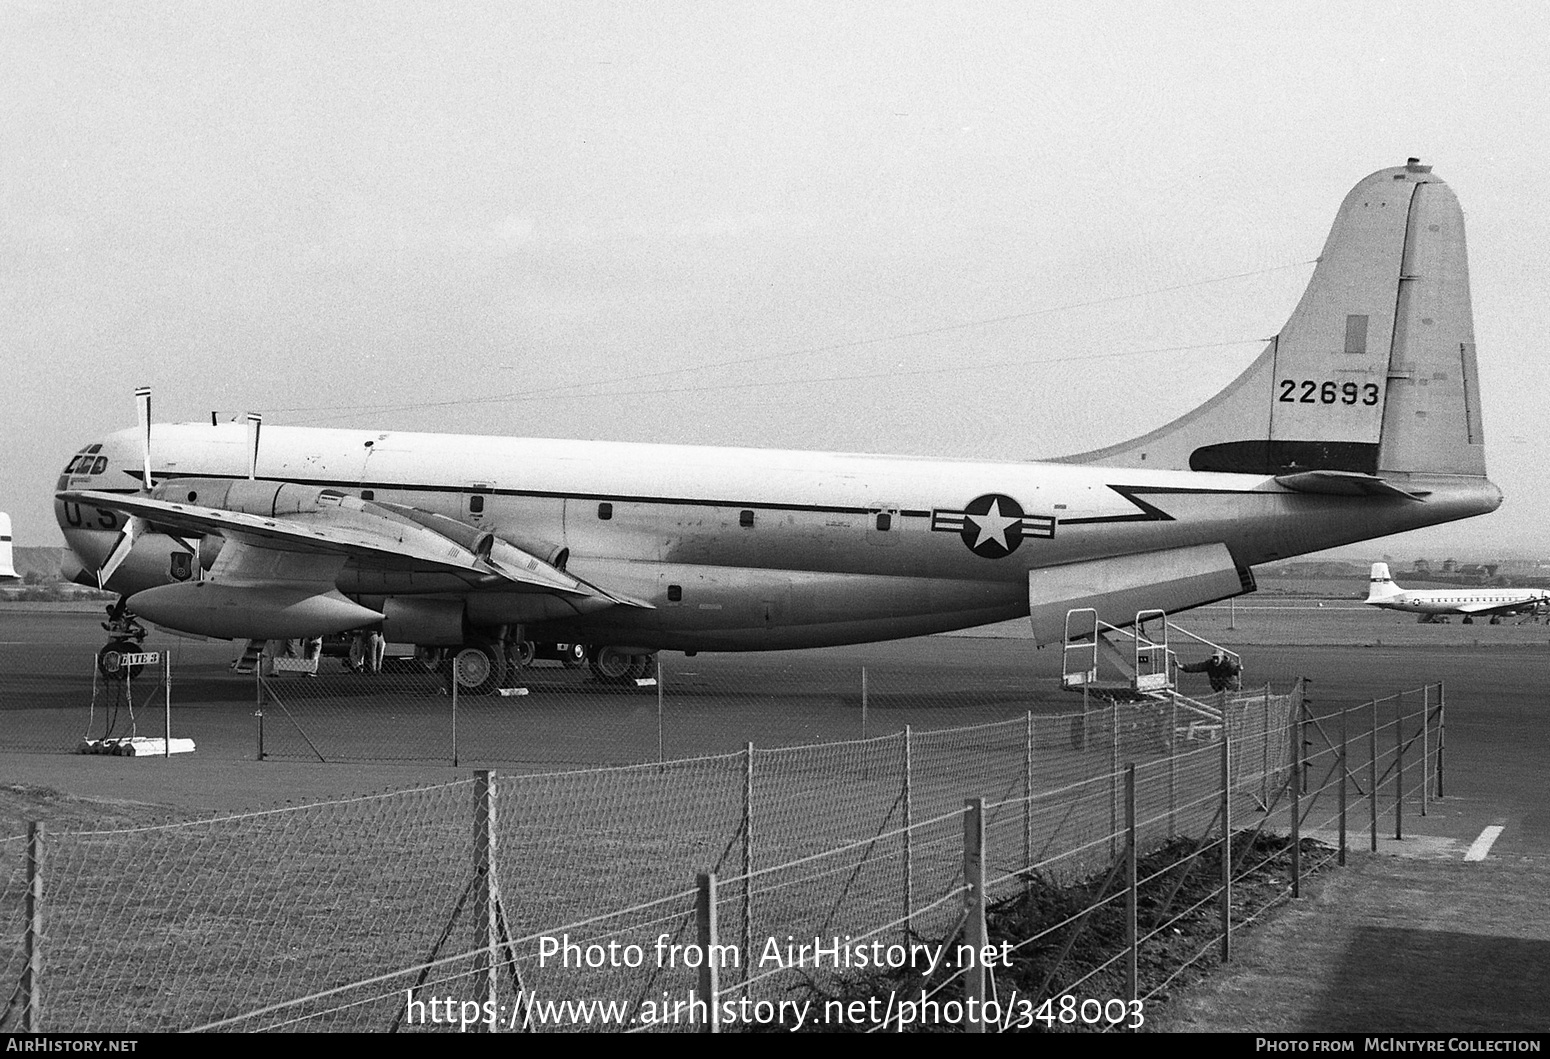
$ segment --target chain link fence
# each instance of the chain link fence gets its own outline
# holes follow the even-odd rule
[[[436,1028],[456,1020],[429,1018],[432,999],[611,998],[635,1021],[689,995],[701,979],[688,954],[698,932],[696,873],[716,874],[719,936],[744,958],[722,978],[722,988],[771,1003],[814,976],[810,967],[754,958],[820,937],[919,939],[945,936],[961,914],[963,803],[972,794],[987,800],[988,873],[994,893],[1014,892],[1034,869],[1051,879],[1074,880],[1112,861],[1126,841],[1123,761],[1146,769],[1141,794],[1148,843],[1207,828],[1220,803],[1219,740],[1230,739],[1237,764],[1226,787],[1243,812],[1258,812],[1291,769],[1289,718],[1302,697],[1266,692],[1223,699],[1226,723],[1210,732],[1176,716],[1171,706],[1117,706],[1075,715],[1035,715],[938,731],[904,731],[841,743],[737,752],[626,766],[494,777],[370,797],[172,825],[43,835],[40,875],[28,875],[25,836],[0,841],[0,917],[5,925],[0,978],[11,998],[2,1023],[86,1032],[210,1027],[374,1030]],[[490,1016],[513,1028],[531,1023],[532,1011],[503,1008]],[[637,965],[608,957],[609,943],[644,954]],[[42,911],[26,896],[41,877]]]

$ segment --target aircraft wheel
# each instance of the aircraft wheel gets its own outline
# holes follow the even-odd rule
[[[579,643],[560,645],[563,649],[561,656],[561,661],[564,668],[571,669],[579,668],[586,663],[588,654],[586,645]]]
[[[599,679],[614,682],[626,679],[634,662],[631,656],[611,646],[603,646],[594,649],[590,658],[591,669]]]
[[[111,680],[138,676],[143,666],[137,665],[126,666],[122,664],[122,657],[127,654],[139,652],[139,646],[131,641],[115,640],[102,647],[97,654],[97,665],[100,673]]]
[[[1461,624],[1473,624],[1473,618],[1469,615],[1465,615],[1462,619]]]
[[[1497,625],[1501,624],[1501,620],[1499,616],[1492,616],[1489,620],[1489,624],[1493,625]]]
[[[453,677],[461,693],[479,695],[490,694],[500,686],[504,668],[500,654],[493,645],[482,642],[469,642],[452,653],[451,662]]]
[[[525,640],[514,644],[512,653],[515,664],[519,667],[526,667],[532,664],[536,655],[535,645],[530,641]]]
[[[632,656],[629,670],[626,679],[639,679],[653,674],[655,667],[655,657],[649,654]]]

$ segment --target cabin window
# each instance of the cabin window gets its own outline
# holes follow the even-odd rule
[[[610,520],[613,516],[613,505],[608,502],[602,502],[598,504],[597,515],[600,520]]]
[[[740,526],[747,528],[754,526],[754,512],[751,510],[743,510],[740,514]]]
[[[674,584],[670,584],[667,590],[668,600],[671,602],[680,602],[682,598],[682,586]]]
[[[472,495],[469,499],[469,509],[471,514],[482,514],[484,510],[484,497],[481,495]]]
[[[891,528],[891,514],[886,512],[879,512],[876,517],[876,527],[878,531],[885,532]]]
[[[363,500],[369,501],[374,499],[374,490],[366,489],[361,491],[360,497]]]

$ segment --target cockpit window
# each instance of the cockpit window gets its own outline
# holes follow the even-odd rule
[[[95,443],[80,450],[78,454],[69,462],[64,470],[64,475],[77,474],[101,474],[106,468],[108,459],[104,456],[96,456],[102,448],[102,443]]]

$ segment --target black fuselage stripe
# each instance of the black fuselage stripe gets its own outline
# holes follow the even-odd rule
[[[927,510],[784,503],[761,501],[718,500],[699,498],[492,488],[482,487],[311,479],[259,478],[258,481],[347,490],[352,493],[364,491],[388,491],[627,503],[859,515],[895,511],[903,517],[932,518],[933,511]],[[1066,519],[1057,517],[1058,525],[1067,526],[1124,522],[1173,521],[1174,517],[1139,498],[1137,494],[1161,495],[1248,495],[1254,491],[1185,487],[1107,485],[1139,509],[1135,514]],[[246,476],[210,474],[163,475],[153,470],[153,478],[165,483],[187,478],[247,481]],[[136,493],[140,490],[107,490],[102,492]],[[137,481],[140,473],[126,470]],[[1029,516],[1049,519],[1055,516]]]

